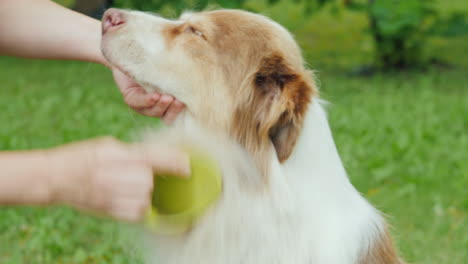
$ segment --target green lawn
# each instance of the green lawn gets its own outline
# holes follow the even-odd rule
[[[378,75],[366,78],[349,76],[346,72],[352,67],[370,61],[372,46],[368,38],[360,29],[365,23],[365,18],[354,15],[348,15],[336,21],[326,16],[317,16],[307,23],[290,24],[304,50],[310,65],[318,70],[322,97],[331,102],[329,106],[330,120],[338,147],[351,178],[356,187],[389,217],[398,244],[405,258],[413,263],[436,264],[446,263],[460,264],[468,262],[468,90],[468,38],[460,38],[453,40],[433,39],[430,45],[440,56],[455,64],[451,69],[433,69],[423,72]],[[0,57],[0,150],[52,147],[70,141],[110,134],[128,141],[139,128],[158,124],[157,120],[136,115],[124,105],[108,71],[102,67],[86,63],[20,60]],[[127,238],[133,234],[132,229],[109,220],[83,215],[66,208],[4,208],[0,209],[0,263],[141,263],[141,254]],[[285,21],[291,13],[278,18]]]

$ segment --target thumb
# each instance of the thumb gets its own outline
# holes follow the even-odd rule
[[[167,173],[172,175],[184,177],[188,177],[191,173],[190,168],[190,157],[188,153],[174,147],[160,145],[154,146],[156,145],[149,146],[135,145],[136,148],[138,148],[143,160],[146,164],[152,168],[154,173]]]

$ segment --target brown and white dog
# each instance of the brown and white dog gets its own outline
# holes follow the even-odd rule
[[[211,147],[215,156],[232,158],[218,159],[223,168],[224,188],[222,197],[194,227],[191,231],[181,236],[169,237],[155,237],[150,246],[156,255],[148,260],[156,263],[251,264],[293,263],[322,264],[402,264],[396,253],[383,218],[358,192],[350,183],[335,146],[325,113],[320,101],[312,73],[305,68],[300,49],[289,32],[277,23],[263,16],[239,10],[224,10],[185,14],[176,20],[169,20],[150,13],[109,9],[103,17],[102,50],[107,59],[114,65],[133,77],[148,91],[155,90],[172,95],[186,104],[186,110],[177,119],[174,126],[178,131],[186,131],[179,138],[189,135],[206,135],[195,139]]]

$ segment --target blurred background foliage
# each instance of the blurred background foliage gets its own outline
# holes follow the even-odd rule
[[[374,58],[371,64],[357,69],[361,72],[380,70],[401,70],[411,68],[423,68],[433,64],[445,64],[436,55],[428,52],[426,44],[429,38],[435,36],[454,37],[468,34],[468,18],[466,10],[454,10],[449,13],[440,12],[436,0],[281,0],[252,1],[246,0],[114,0],[75,1],[71,0],[60,0],[65,5],[72,6],[85,13],[98,17],[104,9],[112,6],[117,7],[157,12],[161,12],[165,15],[176,17],[186,9],[199,10],[217,8],[241,8],[256,12],[261,12],[280,4],[288,3],[289,7],[293,6],[302,10],[304,19],[309,19],[323,9],[327,9],[331,15],[337,19],[346,10],[365,13],[367,20],[367,27],[363,29],[370,34],[374,43],[373,48]]]

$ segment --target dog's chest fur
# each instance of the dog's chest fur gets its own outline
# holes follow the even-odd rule
[[[187,235],[171,237],[158,237],[150,236],[147,244],[150,250],[149,263],[168,264],[262,264],[281,263],[356,264],[362,251],[370,247],[376,234],[380,234],[383,223],[379,215],[358,193],[349,182],[333,143],[324,112],[318,103],[313,103],[296,150],[286,164],[280,164],[275,157],[271,157],[271,169],[268,186],[264,186],[260,177],[248,154],[237,145],[220,140],[197,129],[191,131],[187,137],[172,132],[168,138],[158,136],[159,140],[180,142],[193,141],[205,146],[217,157],[223,170],[224,189],[222,197],[203,217]]]

